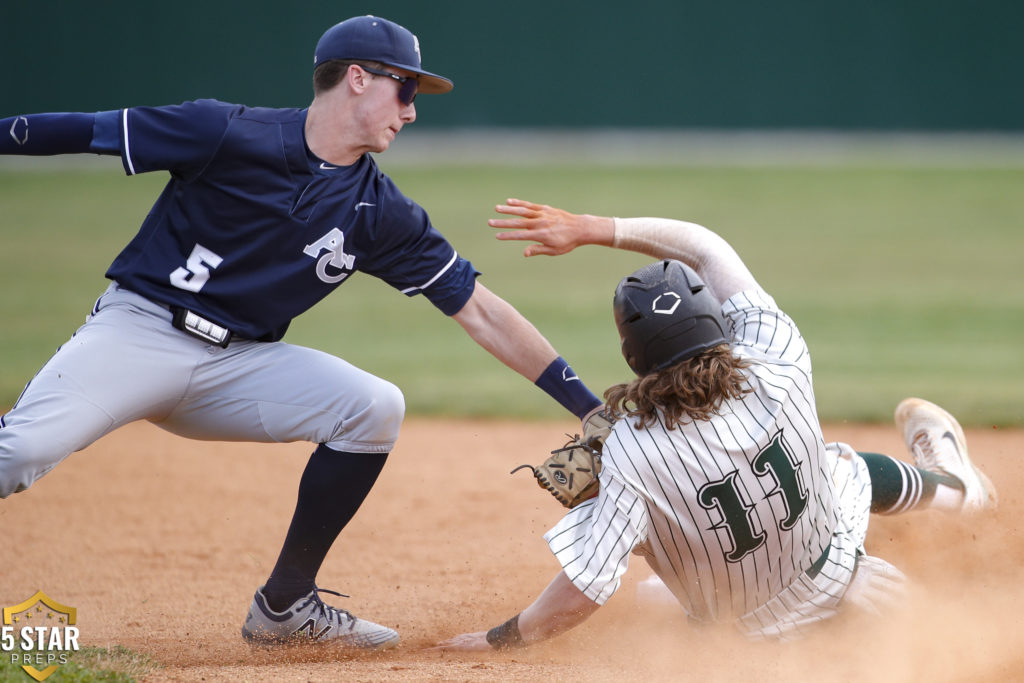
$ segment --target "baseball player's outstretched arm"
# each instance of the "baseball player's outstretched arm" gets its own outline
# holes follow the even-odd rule
[[[453,317],[477,343],[509,367],[534,383],[558,355],[555,349],[537,329],[509,303],[499,297],[477,281],[472,295],[464,307]]]
[[[737,292],[757,287],[755,279],[734,249],[722,237],[698,224],[666,218],[617,218],[571,213],[558,208],[510,198],[505,205],[497,205],[496,212],[516,217],[509,219],[492,219],[488,222],[491,227],[512,230],[495,235],[500,240],[527,240],[538,242],[525,247],[524,256],[560,255],[587,244],[601,245],[643,253],[659,259],[667,258],[678,259],[694,268],[710,286],[720,300],[724,301]]]
[[[21,115],[0,119],[0,154],[40,156],[80,153],[91,153],[114,155],[119,154],[116,112],[103,112],[98,114],[90,113],[45,113]]]
[[[590,391],[542,334],[521,314],[512,306],[476,280],[473,293],[465,305],[453,317],[477,343],[505,364],[538,386],[568,410],[584,421],[584,428],[595,416],[602,404],[600,399]]]
[[[537,599],[519,615],[502,626],[491,630],[492,636],[489,642],[487,631],[460,634],[438,644],[436,648],[442,650],[467,651],[480,651],[532,644],[556,636],[573,628],[588,619],[600,606],[588,598],[574,585],[564,572],[560,572]],[[509,634],[510,629],[514,635]]]

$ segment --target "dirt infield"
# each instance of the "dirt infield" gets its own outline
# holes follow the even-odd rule
[[[1024,554],[1021,450],[1024,432],[968,429],[972,454],[1001,490],[1000,510],[975,521],[928,512],[872,520],[867,549],[901,567],[915,583],[910,608],[884,619],[849,618],[829,625],[803,642],[785,645],[748,644],[723,631],[695,631],[674,608],[640,610],[635,601],[635,585],[650,572],[635,556],[620,592],[586,624],[561,638],[529,650],[478,655],[443,654],[425,649],[441,637],[494,625],[522,609],[558,570],[540,535],[559,519],[561,508],[524,473],[509,477],[509,469],[554,447],[573,424],[410,420],[376,488],[327,558],[318,580],[322,586],[352,595],[339,606],[400,630],[402,645],[384,654],[340,657],[324,650],[251,651],[238,633],[253,591],[273,566],[294,503],[295,487],[310,449],[307,445],[202,444],[178,439],[144,423],[125,428],[72,457],[28,491],[0,502],[4,557],[0,565],[0,605],[14,605],[39,590],[77,609],[82,644],[110,647],[117,643],[148,654],[161,665],[150,680],[401,681],[679,680],[982,681],[1024,680]],[[903,444],[894,429],[836,425],[826,428],[826,439],[850,441],[856,448],[903,455]]]

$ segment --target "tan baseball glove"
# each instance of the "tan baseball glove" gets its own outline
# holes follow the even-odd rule
[[[602,405],[589,412],[582,420],[583,428],[583,440],[589,443],[600,452],[605,440],[612,430],[617,417],[606,406]]]
[[[541,487],[547,490],[564,506],[570,509],[597,495],[599,490],[598,476],[601,468],[600,442],[596,442],[594,437],[585,440],[576,435],[566,445],[551,452],[551,456],[538,466],[525,464],[513,469],[512,473],[524,468],[530,469]]]

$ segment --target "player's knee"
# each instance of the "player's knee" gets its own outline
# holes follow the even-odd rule
[[[329,433],[313,440],[323,443],[335,450],[351,452],[385,452],[390,450],[397,439],[405,413],[405,399],[399,388],[383,379],[372,377],[371,381],[364,381],[355,395],[342,391],[337,394],[336,415],[342,418],[333,424]]]
[[[376,452],[390,449],[397,440],[405,412],[405,404],[404,397],[400,389],[387,381],[378,379],[377,381],[364,385],[357,400],[353,401],[351,396],[345,399],[344,419],[334,426],[334,432],[329,439],[320,440],[336,450],[361,452],[366,449]]]
[[[381,440],[389,440],[393,442],[397,440],[399,432],[405,413],[405,402],[403,393],[397,386],[385,381],[381,381],[373,393],[369,413],[375,426],[375,430]]]

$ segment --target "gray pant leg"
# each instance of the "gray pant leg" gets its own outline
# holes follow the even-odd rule
[[[284,343],[235,342],[223,350],[172,329],[169,310],[113,285],[101,299],[99,309],[32,380],[18,403],[0,422],[0,498],[28,487],[71,453],[84,448],[108,432],[131,421],[147,419],[172,432],[196,439],[271,442],[307,441],[350,452],[387,453],[393,448],[404,413],[404,398],[396,386],[329,354]]]
[[[39,376],[32,384],[14,409],[2,418],[3,426],[0,430],[0,499],[26,489],[73,452],[85,447],[110,430],[113,420],[107,413],[83,396],[52,390],[48,385],[52,384],[47,376]]]
[[[386,453],[393,449],[404,414],[404,397],[396,386],[332,355],[304,347],[283,343],[234,342],[227,349],[211,348],[207,359],[197,367],[186,396],[170,415],[154,422],[164,429],[191,438],[210,440],[272,442],[306,441],[325,444],[336,450],[351,452]]]
[[[188,343],[193,340],[176,333],[167,322],[136,307],[124,295],[111,289],[101,299],[101,307],[57,352],[31,381],[13,409],[3,417],[0,429],[0,498],[25,489],[73,452],[83,449],[105,434],[130,421],[162,416],[174,408],[184,393],[192,366],[202,357],[202,349]]]

